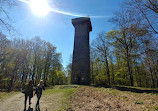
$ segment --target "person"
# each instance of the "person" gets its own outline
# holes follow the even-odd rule
[[[40,81],[36,88],[35,93],[37,97],[36,110],[38,108],[39,110],[39,102],[42,95],[42,90],[45,90],[44,84],[43,80],[40,80]]]
[[[24,111],[26,111],[26,106],[28,96],[29,98],[29,108],[31,104],[31,99],[33,96],[33,81],[31,80],[30,79],[28,83],[24,85],[22,92],[23,93],[25,94],[24,109]]]

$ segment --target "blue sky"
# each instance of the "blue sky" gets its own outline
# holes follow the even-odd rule
[[[36,36],[40,36],[42,40],[45,40],[50,42],[57,47],[57,51],[62,53],[62,61],[64,68],[70,61],[70,56],[73,52],[74,32],[74,28],[70,20],[77,17],[65,15],[53,12],[50,12],[47,16],[41,17],[37,16],[33,13],[32,12],[28,4],[23,2],[17,1],[17,6],[12,8],[8,10],[11,20],[12,18],[12,23],[16,30],[21,34],[22,34],[21,38],[28,39],[30,39]],[[117,11],[119,10],[119,6],[122,0],[52,0],[52,3],[49,5],[53,8],[57,9],[61,11],[70,12],[70,13],[83,15],[90,16],[107,16],[103,18],[91,18],[92,27],[92,31],[90,34],[90,42],[94,39],[95,39],[98,33],[103,31],[107,32],[113,29],[114,27],[115,26],[107,21],[113,16],[113,12]]]

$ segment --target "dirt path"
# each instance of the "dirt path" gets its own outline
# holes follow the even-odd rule
[[[1,103],[0,101],[0,111],[23,111],[24,107],[24,94],[20,93],[17,94],[12,97],[7,98],[7,99],[2,101]],[[31,107],[33,107],[34,109],[36,101],[36,97],[35,96],[32,98],[32,102],[31,100],[32,104]],[[28,102],[27,105],[28,107]]]
[[[20,93],[17,94],[12,97],[7,98],[7,99],[2,101],[1,103],[0,101],[0,111],[23,111],[24,109],[24,94]],[[40,105],[40,111],[46,111],[47,108],[47,111],[55,111],[60,108],[59,104],[57,103],[61,102],[60,97],[61,97],[61,93],[57,93],[59,94],[47,95],[45,95],[45,96],[41,98]],[[32,102],[31,107],[33,110],[34,111],[35,109],[36,102],[37,100],[36,96],[34,96],[31,101]],[[27,102],[27,111],[28,109],[28,100]]]

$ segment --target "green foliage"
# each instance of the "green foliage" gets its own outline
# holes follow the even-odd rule
[[[40,79],[44,80],[46,86],[58,84],[66,84],[65,77],[66,79],[65,74],[62,67],[61,60],[61,53],[57,53],[56,51],[56,47],[54,46],[49,42],[42,40],[38,37],[33,38],[30,40],[18,39],[8,40],[4,35],[0,33],[0,50],[2,50],[0,53],[0,73],[1,77],[0,84],[1,82],[0,88],[8,88],[9,91],[13,88],[18,88],[22,87],[22,85],[30,79],[34,80],[34,85],[36,85],[39,83]],[[7,84],[3,81],[1,81],[5,79],[9,79],[10,80],[9,84]]]
[[[137,21],[135,21],[139,23],[137,24],[136,24],[131,21],[132,17],[128,18],[128,16],[130,16],[131,12],[126,12],[126,16],[125,13],[119,13],[119,15],[114,19],[117,24],[120,27],[116,30],[113,30],[106,33],[105,38],[106,38],[104,42],[107,43],[107,41],[110,47],[110,51],[108,51],[107,55],[109,66],[106,66],[104,57],[102,57],[103,53],[102,54],[97,51],[98,48],[99,48],[103,49],[104,45],[102,44],[97,45],[93,43],[99,43],[99,39],[95,40],[97,42],[93,42],[91,52],[91,80],[96,82],[91,82],[94,84],[98,84],[103,83],[104,80],[106,85],[107,83],[107,74],[106,76],[107,69],[110,69],[110,80],[112,85],[128,85],[140,87],[154,87],[152,88],[158,87],[158,70],[157,72],[158,64],[158,60],[155,58],[158,58],[157,53],[157,46],[158,42],[156,40],[153,36],[153,34],[148,32],[148,29],[142,27],[138,25],[141,22]],[[119,20],[124,20],[125,24],[121,21]]]
[[[135,101],[135,104],[143,104],[143,102],[141,101]]]
[[[105,84],[106,82],[106,76],[105,75],[100,73],[101,74],[98,74],[95,78],[95,84]]]
[[[116,78],[115,81],[116,84],[121,85],[129,85],[129,80],[122,78]]]

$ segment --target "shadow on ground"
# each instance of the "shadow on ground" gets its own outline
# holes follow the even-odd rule
[[[33,108],[29,107],[28,110],[23,110],[26,111],[40,111],[40,108],[34,110]]]
[[[111,88],[116,89],[122,91],[128,91],[138,93],[151,93],[158,94],[158,90],[152,90],[140,89],[127,87],[119,86],[114,86]]]
[[[150,89],[152,90],[144,89],[133,88],[124,86],[114,86],[100,85],[96,85],[93,87],[99,87],[110,88],[122,91],[128,91],[138,93],[149,93],[158,94],[158,90],[154,89],[156,90],[152,89],[154,90]]]

